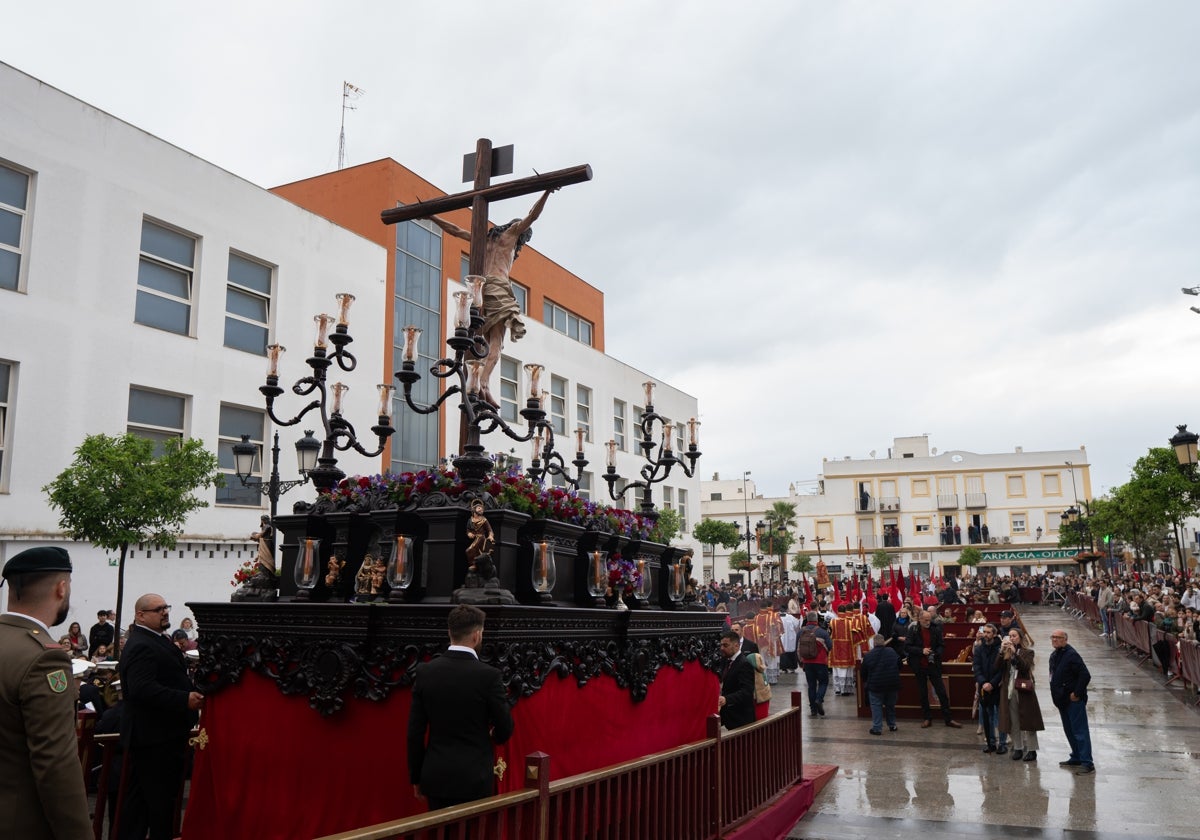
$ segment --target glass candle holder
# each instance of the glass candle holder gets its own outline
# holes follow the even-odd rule
[[[386,576],[388,584],[392,589],[405,589],[412,583],[414,572],[412,557],[412,539],[404,535],[397,535],[394,540],[391,556],[387,562]]]
[[[294,572],[295,583],[299,589],[310,589],[315,586],[320,566],[320,539],[305,538],[301,544]]]
[[[348,293],[338,293],[335,297],[339,304],[338,308],[337,325],[341,327],[348,327],[348,315],[351,304],[355,301],[355,295]]]
[[[608,574],[607,565],[607,551],[597,550],[590,552],[588,559],[588,593],[594,597],[603,597],[606,591]]]
[[[267,374],[268,377],[278,377],[280,360],[282,355],[286,349],[282,344],[273,344],[267,346],[268,367]]]
[[[544,540],[534,543],[534,554],[532,572],[532,583],[535,590],[539,593],[549,593],[553,590],[556,579],[556,571],[554,551],[554,545]]]
[[[471,296],[471,305],[481,311],[483,308],[483,290],[485,282],[485,277],[478,275],[468,275],[464,281]]]
[[[454,321],[456,329],[465,331],[469,329],[470,323],[470,292],[454,292],[452,296],[454,300]]]
[[[324,350],[328,344],[329,330],[335,320],[333,316],[326,314],[314,315],[314,322],[317,326],[316,335],[314,345],[316,349]]]
[[[404,327],[402,331],[404,336],[401,361],[404,363],[415,363],[418,357],[418,348],[419,340],[422,330],[415,326],[410,325]]]

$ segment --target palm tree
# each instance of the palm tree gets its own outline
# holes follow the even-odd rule
[[[787,553],[793,542],[789,529],[796,526],[796,505],[790,502],[776,501],[764,515],[765,521],[770,531],[771,537],[768,541],[768,546],[772,553],[779,558],[779,565],[781,576],[786,576],[786,568],[784,564]]]

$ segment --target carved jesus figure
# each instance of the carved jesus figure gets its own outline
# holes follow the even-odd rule
[[[539,217],[552,190],[548,190],[538,199],[525,217],[489,229],[484,254],[483,335],[490,347],[482,371],[480,396],[492,406],[499,407],[490,390],[491,376],[500,359],[505,329],[508,329],[511,341],[518,341],[525,333],[525,328],[509,277],[512,266],[522,246],[531,239],[533,222]],[[448,234],[470,242],[470,232],[434,215],[431,220]]]

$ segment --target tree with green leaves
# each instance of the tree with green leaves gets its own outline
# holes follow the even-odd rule
[[[673,538],[679,534],[682,524],[682,520],[679,513],[671,508],[663,508],[657,511],[658,517],[650,535],[652,541],[664,544],[669,544]]]
[[[891,556],[885,549],[880,548],[875,550],[872,555],[871,560],[873,568],[881,571],[891,566],[893,562]]]
[[[713,566],[715,572],[715,552],[718,545],[726,549],[733,549],[741,545],[743,539],[741,533],[734,523],[715,519],[702,519],[692,530],[692,535],[707,551],[713,559]]]
[[[126,559],[130,545],[145,543],[173,549],[189,514],[209,504],[195,496],[195,491],[217,485],[222,481],[216,457],[198,440],[167,440],[156,454],[156,441],[130,434],[115,437],[101,434],[87,436],[75,452],[75,460],[44,488],[51,506],[60,512],[59,525],[75,539],[88,541],[109,551],[119,552],[114,656],[119,650]]]
[[[973,569],[977,568],[983,559],[982,552],[976,546],[970,545],[962,549],[959,559],[959,563],[961,566]]]
[[[758,563],[751,562],[749,553],[741,549],[731,552],[729,559],[729,563],[731,570],[751,572],[758,568]]]
[[[811,554],[805,553],[799,553],[793,557],[791,570],[806,576],[814,570]]]
[[[760,549],[777,558],[781,569],[786,568],[786,557],[795,540],[789,529],[796,526],[796,504],[777,500],[764,515],[764,520],[769,530],[765,544],[760,544]]]

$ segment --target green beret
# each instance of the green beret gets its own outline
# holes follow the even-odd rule
[[[72,572],[72,567],[68,551],[58,546],[43,546],[24,550],[8,560],[3,569],[2,575],[5,579],[29,573],[58,572]]]

